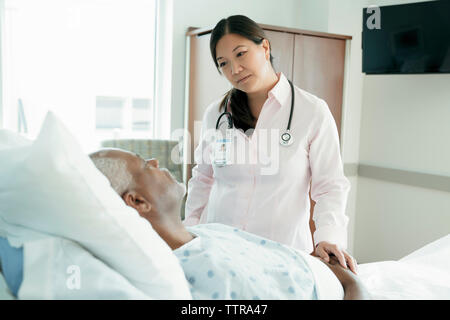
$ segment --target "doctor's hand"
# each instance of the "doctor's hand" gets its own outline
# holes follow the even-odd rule
[[[341,250],[337,245],[324,241],[322,241],[316,246],[315,255],[321,258],[326,262],[330,262],[330,255],[335,256],[339,262],[339,263],[343,268],[347,269],[347,265],[352,272],[356,274],[357,263],[356,263],[355,259],[344,250]]]

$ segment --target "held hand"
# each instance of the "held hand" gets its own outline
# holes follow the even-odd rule
[[[341,250],[337,245],[324,241],[322,241],[316,246],[315,255],[322,259],[326,262],[330,262],[330,254],[334,255],[338,259],[339,263],[343,268],[347,269],[347,265],[352,272],[356,274],[357,264],[353,257],[348,254],[345,250]]]
[[[344,287],[344,288],[356,282],[359,282],[358,276],[353,273],[348,269],[344,269],[340,264],[338,260],[335,256],[331,256],[329,260],[329,262],[327,262],[323,259],[320,258],[321,261],[327,265],[336,276]]]
[[[326,262],[324,259],[318,258],[327,265],[339,280],[343,286],[344,292],[344,300],[370,300],[373,298],[371,296],[357,275],[356,275],[348,269],[344,269],[340,264],[338,260],[335,256],[330,256],[329,262]]]

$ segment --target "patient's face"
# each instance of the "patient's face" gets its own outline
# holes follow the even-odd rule
[[[134,183],[133,189],[140,194],[149,202],[158,209],[159,212],[165,212],[172,209],[181,202],[186,190],[184,184],[179,183],[166,168],[159,168],[158,161],[155,159],[146,160],[135,154],[130,152],[120,151],[114,151],[114,156],[117,156],[123,159],[127,162],[128,168],[133,177]]]

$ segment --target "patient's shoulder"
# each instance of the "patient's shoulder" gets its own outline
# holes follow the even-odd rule
[[[206,235],[210,235],[222,233],[229,233],[233,231],[234,229],[238,230],[237,229],[227,225],[219,223],[206,223],[204,224],[199,224],[194,226],[188,227],[187,228],[188,231],[199,236],[203,235],[202,234]]]

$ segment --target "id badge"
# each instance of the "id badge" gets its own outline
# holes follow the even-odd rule
[[[226,130],[226,133],[225,138],[220,134],[216,134],[215,146],[214,153],[214,164],[218,166],[223,166],[231,164],[231,151],[232,143],[231,130]]]

